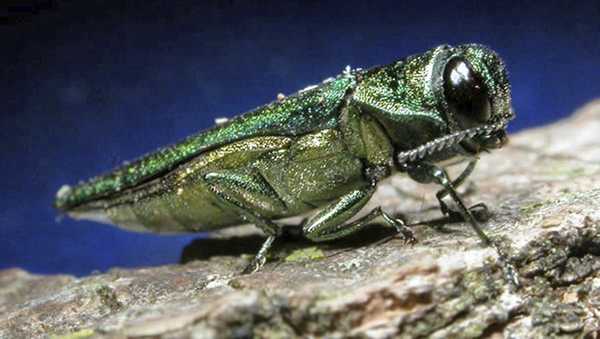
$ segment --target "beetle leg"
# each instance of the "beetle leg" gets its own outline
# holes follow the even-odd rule
[[[448,216],[451,221],[468,221],[462,215],[460,211],[456,211],[448,207],[448,205],[442,200],[449,193],[447,189],[445,188],[437,192],[436,197],[440,205],[440,208],[443,214]],[[483,222],[489,220],[490,215],[487,206],[483,203],[478,203],[468,208],[478,221]],[[457,189],[470,175],[473,171],[479,159],[474,158],[467,163],[468,164],[461,174],[454,180],[452,182],[452,186]]]
[[[484,233],[475,217],[473,215],[470,209],[466,207],[464,203],[456,191],[454,184],[450,179],[445,170],[437,166],[432,165],[429,169],[431,177],[435,182],[442,186],[456,204],[458,208],[458,212],[462,215],[463,219],[468,222],[480,238],[484,244],[491,245],[492,243],[489,237]]]
[[[306,237],[311,240],[317,242],[326,241],[344,237],[361,229],[370,223],[376,218],[381,217],[386,226],[393,227],[409,242],[415,241],[412,231],[408,228],[402,220],[393,218],[386,213],[379,207],[374,209],[366,215],[355,221],[345,224],[344,223],[359,212],[363,208],[375,191],[375,186],[374,184],[367,188],[354,190],[343,196],[338,200],[324,208],[308,220],[303,227],[303,231]]]
[[[503,249],[491,240],[483,231],[470,209],[467,208],[462,200],[457,193],[453,183],[444,169],[429,163],[420,163],[407,168],[411,177],[420,182],[429,182],[433,181],[444,187],[457,206],[464,220],[468,222],[484,244],[487,246],[492,246],[496,251],[503,266],[507,280],[518,288],[520,285],[518,272]]]
[[[266,256],[275,239],[281,234],[281,230],[280,226],[264,217],[262,214],[273,214],[280,213],[285,210],[285,205],[278,197],[276,193],[264,179],[257,173],[246,173],[238,171],[220,171],[210,173],[204,176],[205,181],[211,190],[219,200],[233,210],[237,211],[244,220],[253,224],[265,232],[267,238],[263,244],[255,257],[248,266],[244,269],[243,273],[246,274],[254,272],[261,268],[266,262]]]

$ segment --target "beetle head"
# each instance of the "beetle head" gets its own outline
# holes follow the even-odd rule
[[[432,79],[432,86],[438,97],[438,107],[444,112],[451,132],[471,130],[478,132],[461,141],[460,145],[469,153],[478,153],[479,151],[503,146],[507,140],[505,130],[507,124],[514,116],[511,104],[510,87],[504,63],[495,52],[481,45],[469,44],[453,48],[444,46],[445,53],[440,65],[436,80]]]
[[[361,108],[376,117],[386,131],[398,152],[397,161],[414,161],[431,156],[435,158],[447,158],[460,153],[474,155],[483,150],[501,147],[506,141],[505,128],[514,115],[511,105],[510,87],[504,63],[495,52],[481,45],[467,44],[454,47],[443,45],[420,54],[411,56],[386,66],[373,68],[361,74],[352,98]]]
[[[504,63],[495,52],[481,45],[468,44],[455,47],[444,45],[437,47],[419,55],[415,55],[386,66],[372,69],[365,73],[354,94],[353,99],[374,115],[381,123],[399,151],[397,161],[414,161],[428,157],[439,158],[450,157],[459,153],[474,155],[488,149],[501,147],[506,141],[506,125],[514,116],[511,104],[510,88]]]

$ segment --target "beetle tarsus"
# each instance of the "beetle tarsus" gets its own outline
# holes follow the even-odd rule
[[[274,241],[276,240],[276,236],[273,235],[268,237],[262,245],[259,251],[253,259],[245,268],[242,272],[242,274],[250,274],[256,272],[262,268],[266,262],[268,252],[272,246]]]

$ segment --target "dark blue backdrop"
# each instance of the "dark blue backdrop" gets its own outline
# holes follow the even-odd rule
[[[432,1],[406,2],[350,1],[328,2],[304,1],[203,1],[113,1],[83,1],[62,2],[27,14],[28,6],[6,9],[0,31],[1,127],[0,268],[18,266],[35,272],[83,274],[116,266],[156,265],[177,262],[182,248],[195,236],[157,236],[128,233],[112,227],[65,219],[58,223],[51,205],[56,190],[64,183],[72,183],[107,170],[116,165],[209,126],[216,117],[234,115],[274,99],[278,92],[289,93],[340,72],[345,65],[364,67],[380,64],[445,43],[479,42],[490,45],[506,59],[511,75],[515,107],[519,114],[511,130],[542,124],[563,117],[589,100],[600,96],[600,3],[596,1],[532,2],[521,4],[498,1],[484,6],[478,1]]]

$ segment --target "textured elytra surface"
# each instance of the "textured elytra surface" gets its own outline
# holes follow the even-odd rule
[[[350,239],[319,245],[296,241],[282,242],[263,271],[247,276],[238,275],[256,249],[263,238],[244,228],[219,237],[195,241],[182,252],[185,264],[127,270],[117,269],[83,278],[67,276],[36,276],[15,268],[0,272],[0,337],[22,338],[51,336],[117,338],[154,336],[168,338],[191,337],[293,337],[308,336],[385,338],[390,337],[472,337],[487,336],[523,338],[593,336],[600,324],[600,140],[600,100],[588,105],[566,121],[513,135],[508,147],[483,157],[469,184],[465,185],[468,202],[486,201],[494,216],[485,226],[487,232],[506,246],[521,274],[523,288],[515,291],[508,288],[495,261],[494,251],[479,245],[478,240],[465,224],[431,223],[413,226],[419,243],[409,246],[383,229],[371,228]],[[387,211],[405,214],[412,221],[439,217],[432,187],[420,186],[404,178],[395,177],[382,185],[372,204],[382,204]],[[441,230],[426,226],[439,225]]]

